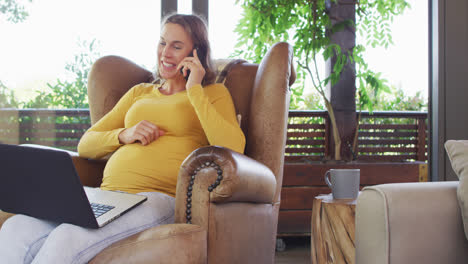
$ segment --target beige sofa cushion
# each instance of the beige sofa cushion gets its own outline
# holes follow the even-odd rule
[[[468,240],[468,140],[449,140],[445,143],[445,147],[453,169],[459,178],[459,185],[457,191],[458,202],[460,206],[462,214],[464,226],[465,235]]]

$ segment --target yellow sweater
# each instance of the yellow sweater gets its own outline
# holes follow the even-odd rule
[[[86,158],[99,159],[113,152],[105,167],[103,181],[101,188],[107,190],[118,190],[133,193],[158,191],[175,197],[176,184],[179,168],[184,159],[194,150],[202,146],[215,145],[226,147],[238,152],[243,153],[245,145],[245,137],[237,122],[234,106],[229,92],[223,84],[213,84],[203,88],[199,85],[194,86],[188,90],[171,95],[165,95],[159,92],[159,85],[147,84],[143,83],[135,86],[124,95],[112,110],[101,119],[84,134],[79,143],[78,148],[79,155]],[[167,133],[146,146],[136,143],[124,145],[119,143],[118,136],[122,130],[133,126],[143,120],[151,121]]]

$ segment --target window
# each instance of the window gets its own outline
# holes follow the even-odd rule
[[[156,50],[159,37],[160,17],[160,1],[144,0],[135,0],[131,1],[123,0],[72,0],[68,1],[54,0],[33,1],[28,6],[29,17],[23,22],[15,24],[6,21],[5,17],[0,17],[0,25],[2,36],[0,44],[0,79],[6,86],[14,91],[19,99],[26,100],[33,98],[36,94],[36,90],[46,89],[46,82],[53,83],[58,79],[68,78],[65,69],[65,63],[73,61],[75,55],[81,51],[78,42],[89,42],[94,39],[98,42],[96,48],[102,56],[111,54],[125,57],[152,70],[155,64],[157,54]]]
[[[209,3],[209,34],[214,58],[228,58],[229,56],[234,50],[235,45],[237,41],[237,36],[234,31],[235,28],[242,14],[242,10],[240,6],[235,4],[236,0],[231,0],[215,1],[211,0]]]
[[[156,44],[158,40],[161,2],[149,0],[102,0],[98,1],[88,0],[77,1],[43,0],[32,2],[28,7],[29,16],[24,22],[15,24],[7,22],[5,18],[0,18],[0,25],[2,36],[0,44],[0,80],[9,88],[14,90],[20,99],[32,98],[38,90],[46,88],[46,83],[54,82],[58,78],[66,78],[65,63],[73,60],[73,56],[81,51],[78,42],[97,40],[97,50],[102,55],[114,54],[123,56],[151,70],[155,67],[156,55]],[[428,77],[428,44],[428,5],[427,1],[408,0],[412,7],[394,21],[392,28],[394,44],[387,49],[368,47],[366,57],[371,68],[379,72],[393,84],[413,94],[420,90],[427,97]],[[226,58],[233,52],[237,37],[234,31],[242,12],[240,6],[235,4],[235,0],[211,1],[209,3],[209,30],[214,58]],[[178,5],[180,13],[191,13],[192,0],[179,0]]]
[[[403,89],[409,95],[414,95],[419,91],[427,100],[428,94],[428,41],[429,37],[428,24],[428,1],[414,0],[406,0],[412,8],[405,10],[403,15],[397,17],[391,26],[394,45],[388,47],[388,49],[367,47],[365,58],[368,63],[370,68],[377,72],[382,72],[384,78],[388,79],[390,84]],[[359,43],[359,37],[356,42]]]

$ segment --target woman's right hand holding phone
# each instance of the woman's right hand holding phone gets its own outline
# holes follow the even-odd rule
[[[186,83],[186,89],[188,89],[195,85],[203,83],[202,82],[206,72],[202,64],[199,59],[197,49],[194,49],[192,53],[193,53],[193,56],[185,57],[182,61],[178,66],[177,70],[183,69],[182,70],[182,74],[185,78],[187,75],[188,71],[190,71],[190,73]]]
[[[140,142],[144,146],[145,146],[156,140],[161,136],[165,135],[165,131],[161,130],[158,126],[146,120],[144,120],[131,127],[123,130],[118,136],[119,142],[122,144],[131,144],[136,142]]]

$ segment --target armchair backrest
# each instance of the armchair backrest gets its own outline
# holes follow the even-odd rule
[[[281,42],[274,45],[265,56],[259,65],[245,62],[235,61],[225,67],[223,82],[231,93],[237,113],[241,115],[241,127],[246,137],[246,145],[245,154],[254,159],[261,162],[270,168],[277,177],[277,189],[274,201],[279,203],[279,195],[282,183],[283,170],[289,103],[289,86],[295,81],[295,74],[292,62],[293,53],[292,48],[288,43]],[[88,84],[88,91],[91,119],[92,125],[96,122],[113,107],[125,92],[138,83],[153,81],[152,73],[128,60],[117,56],[107,56],[99,59],[94,64],[89,75]]]
[[[245,154],[269,167],[277,178],[277,189],[274,201],[279,203],[279,195],[282,184],[283,169],[289,106],[289,88],[295,79],[295,74],[292,61],[293,55],[292,47],[287,43],[277,43],[267,53],[259,65],[246,63],[238,64],[231,69],[227,75],[225,85],[230,91],[237,111],[241,116],[241,126],[246,136],[246,145]]]

